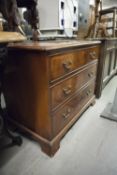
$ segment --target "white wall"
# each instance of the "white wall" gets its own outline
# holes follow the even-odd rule
[[[95,5],[94,0],[90,0],[90,5],[94,5],[94,3]]]

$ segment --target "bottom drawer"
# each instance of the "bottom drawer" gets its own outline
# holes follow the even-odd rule
[[[53,132],[53,136],[57,135],[70,121],[82,108],[90,99],[93,96],[94,92],[95,82],[92,82],[92,83],[83,89],[68,102],[63,106],[54,112],[52,114],[52,122]]]

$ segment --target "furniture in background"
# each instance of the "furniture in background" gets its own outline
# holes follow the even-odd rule
[[[4,137],[5,136],[9,137],[12,141],[11,145],[12,144],[19,145],[19,147],[22,143],[22,140],[20,136],[15,136],[11,133],[7,124],[7,114],[4,110],[1,103],[1,96],[3,92],[4,76],[5,68],[6,68],[7,52],[7,46],[9,42],[23,41],[25,39],[22,35],[15,32],[5,32],[1,31],[0,34],[0,139]],[[7,145],[0,144],[0,149],[5,148],[3,147]]]
[[[106,20],[108,23],[106,30],[107,30],[111,37],[117,37],[117,7],[112,7],[108,8],[100,10],[99,14],[100,22],[102,18],[106,17]]]
[[[90,24],[87,34],[86,33],[85,38],[98,38],[98,34],[101,29],[101,34],[104,38],[104,35],[106,38],[107,34],[106,30],[105,25],[104,23],[100,23],[100,19],[99,21],[100,17],[99,9],[100,10],[102,10],[102,0],[95,0],[95,6],[94,10],[95,8],[94,15],[94,19],[93,23]]]
[[[15,44],[9,47],[9,55],[5,77],[4,93],[9,116],[9,120],[20,128],[28,133],[40,143],[42,150],[50,156],[53,156],[58,149],[60,145],[60,141],[65,134],[87,108],[88,107],[95,102],[95,97],[94,92],[96,79],[97,65],[100,53],[100,41],[71,41],[29,42],[22,44]]]
[[[117,74],[117,39],[115,38],[110,38],[105,39],[101,39],[102,43],[101,50],[101,59],[99,60],[98,69],[97,79],[96,88],[96,96],[98,99],[101,95],[103,89],[107,84],[112,77]]]
[[[17,31],[25,36],[25,35],[21,27],[21,21],[19,12],[18,7],[25,8],[27,9],[27,14],[25,14],[26,19],[31,26],[32,30],[32,35],[33,33],[32,39],[34,40],[38,40],[39,38],[40,31],[39,30],[39,18],[38,14],[37,5],[38,4],[37,0],[7,0],[3,0],[5,1],[0,1],[0,12],[2,13],[3,17],[7,22],[8,23],[7,28],[8,31]]]

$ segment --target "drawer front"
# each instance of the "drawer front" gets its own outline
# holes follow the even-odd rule
[[[68,79],[63,82],[56,85],[57,86],[52,87],[50,93],[51,91],[51,109],[54,109],[58,105],[64,102],[64,100],[68,99],[70,97],[84,85],[87,83],[96,76],[97,64],[93,64],[93,65],[80,72],[72,77]]]
[[[94,85],[95,83],[94,82],[87,87],[74,97],[73,97],[71,101],[70,101],[65,105],[58,110],[54,112],[53,112],[52,116],[52,120],[53,134],[54,134],[53,136],[57,135],[61,130],[62,129],[69,123],[71,119],[73,119],[74,116],[77,115],[77,114],[82,108],[89,100],[93,95],[94,93]]]
[[[69,53],[62,54],[57,56],[54,56],[50,58],[50,81],[52,81],[56,79],[66,75],[73,71],[74,71],[80,68],[94,60],[98,59],[99,55],[99,46],[91,48],[89,48],[81,50],[79,50]]]

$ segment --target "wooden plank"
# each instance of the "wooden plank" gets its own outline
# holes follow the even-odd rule
[[[0,43],[16,42],[21,41],[22,41],[26,40],[26,37],[21,34],[17,32],[8,32],[0,31]]]

